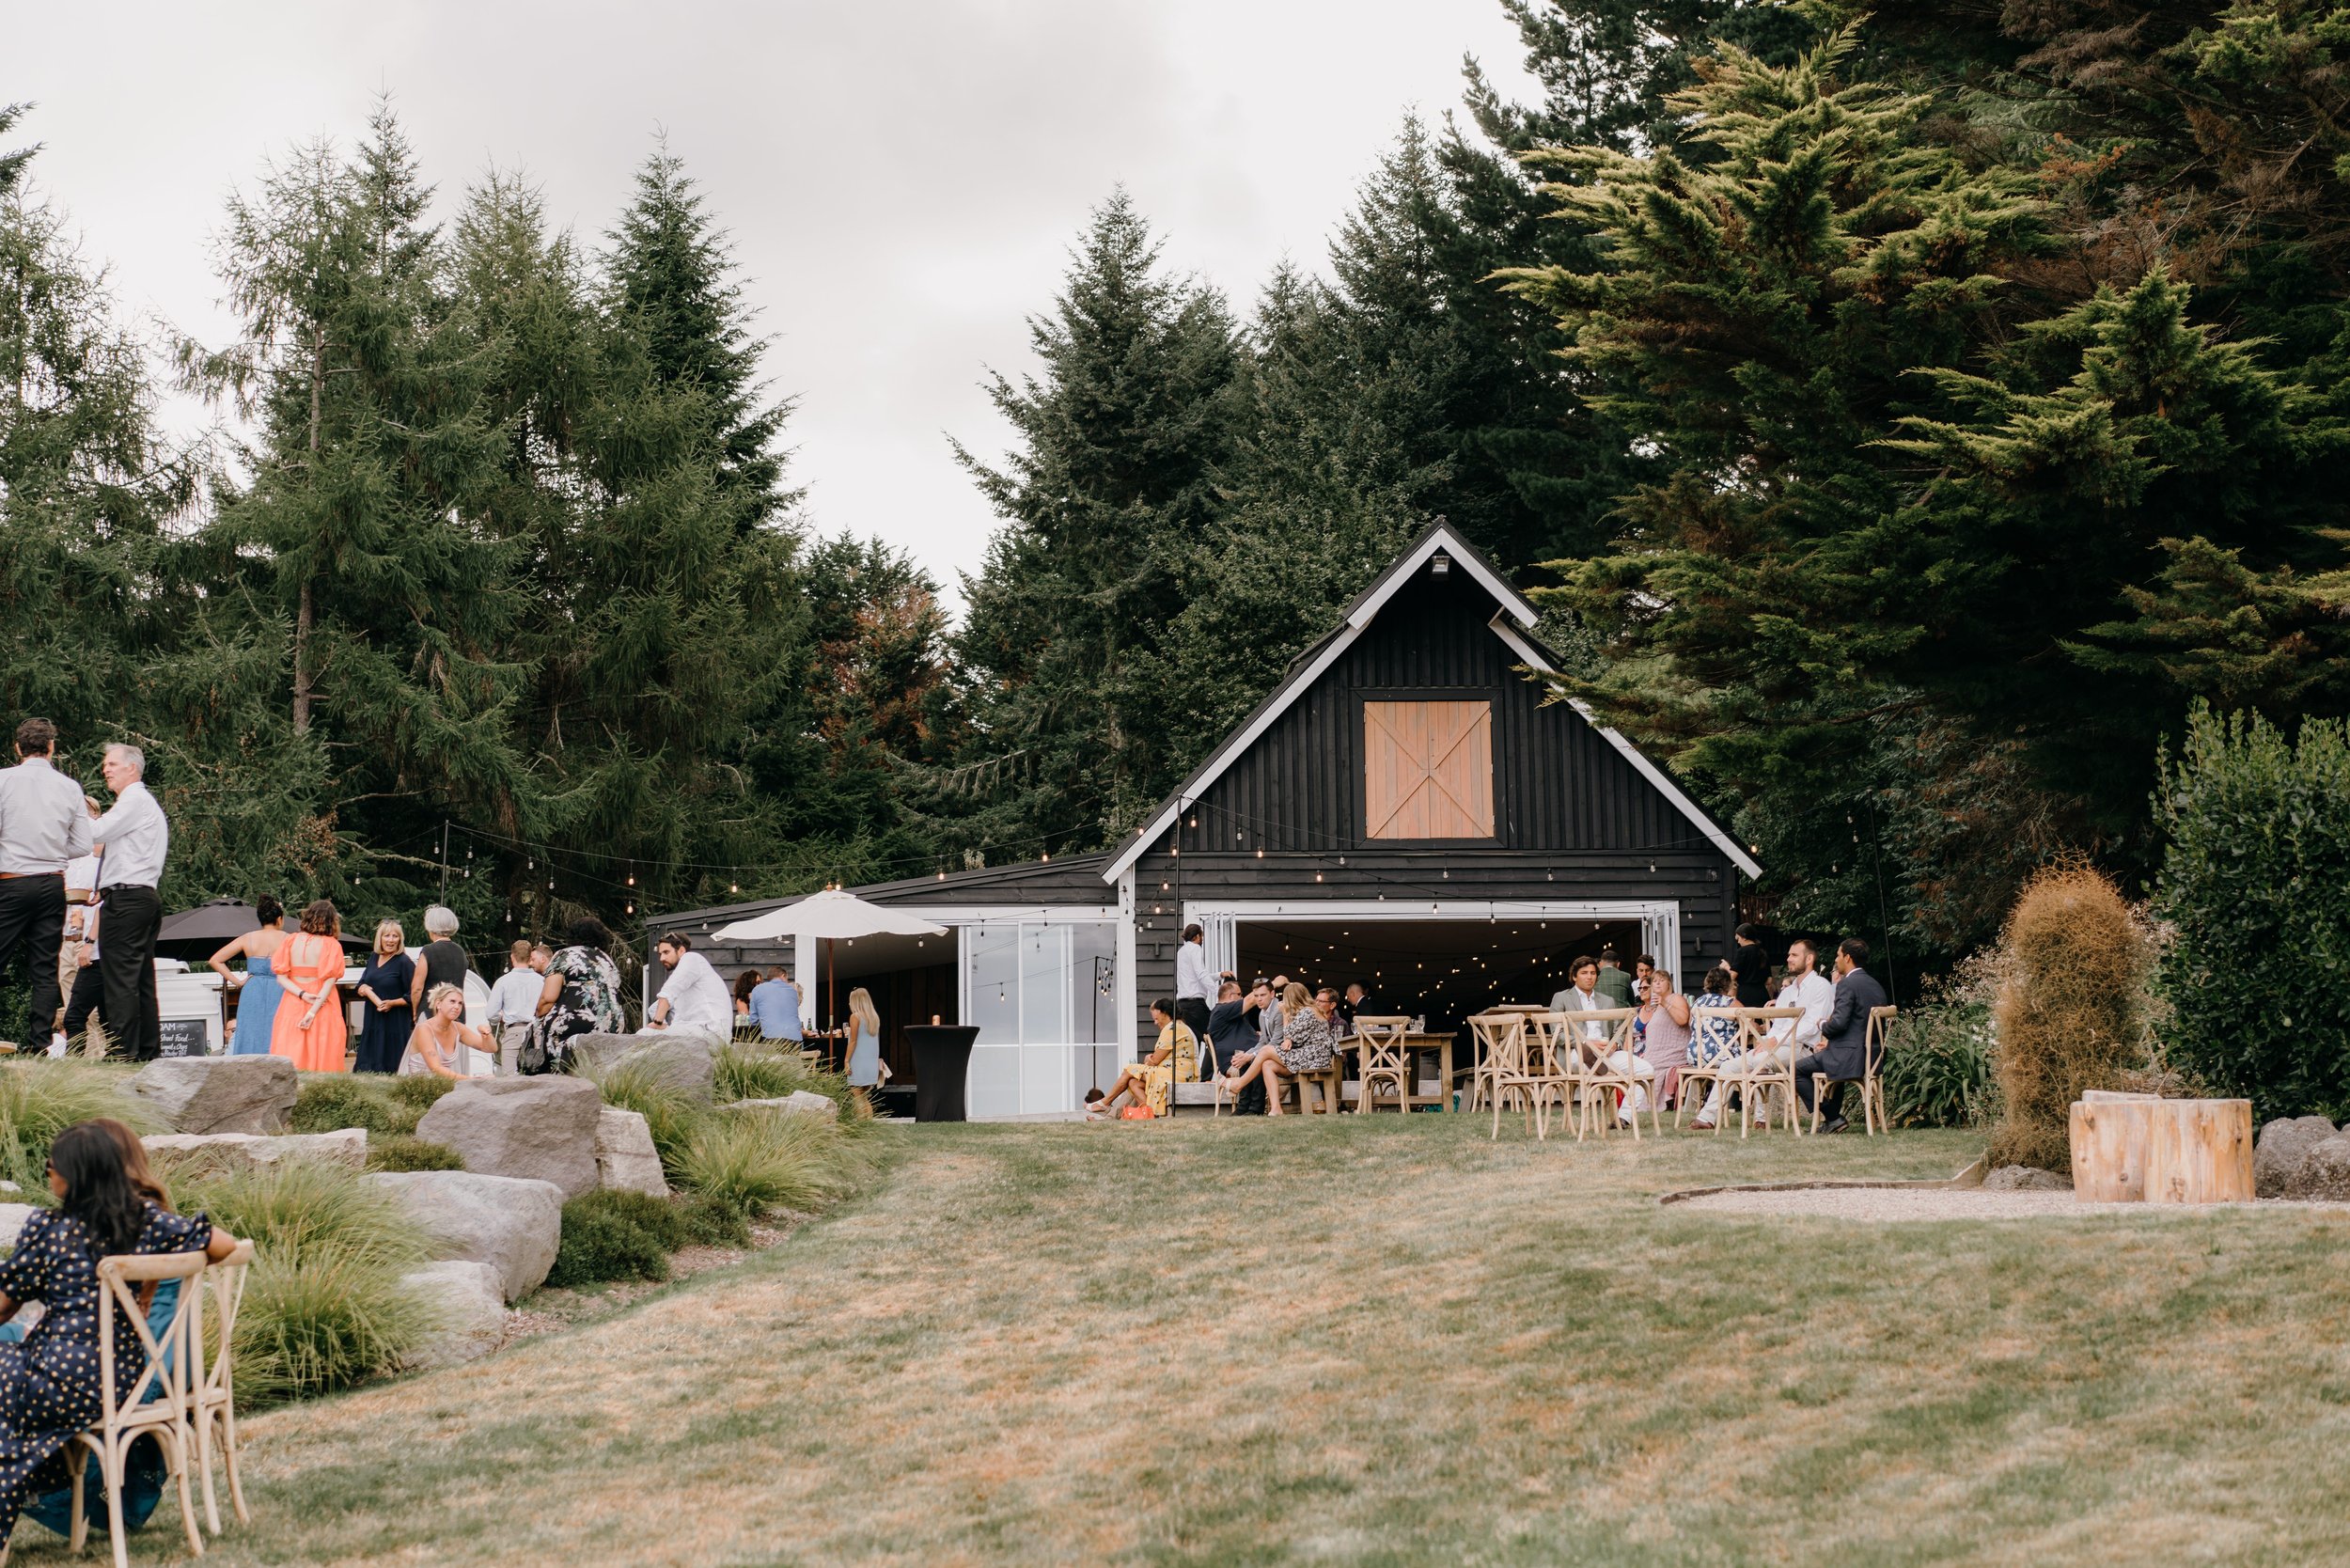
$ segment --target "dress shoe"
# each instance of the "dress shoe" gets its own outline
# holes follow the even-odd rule
[[[1841,1115],[1823,1124],[1819,1131],[1824,1135],[1837,1134],[1845,1131],[1849,1124],[1848,1120]]]

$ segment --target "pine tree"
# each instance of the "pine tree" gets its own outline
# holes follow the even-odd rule
[[[1050,316],[1030,321],[1042,379],[994,377],[990,395],[1016,431],[1019,446],[1000,469],[956,449],[1003,519],[979,575],[964,579],[969,614],[957,646],[973,691],[971,767],[948,791],[966,796],[968,840],[1013,854],[1097,844],[1136,819],[1179,780],[1192,760],[1173,740],[1187,700],[1169,682],[1168,631],[1183,611],[1185,572],[1219,507],[1214,478],[1231,448],[1236,337],[1221,298],[1197,282],[1165,275],[1147,223],[1122,190],[1096,212]]]

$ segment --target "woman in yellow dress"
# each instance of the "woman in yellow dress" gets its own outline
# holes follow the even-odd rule
[[[290,1058],[299,1072],[344,1072],[347,1068],[347,1027],[337,987],[345,973],[344,952],[337,937],[340,917],[331,902],[319,899],[302,912],[299,933],[280,948],[276,964],[284,990],[272,1030],[271,1053]]]
[[[1152,1016],[1160,1028],[1156,1048],[1143,1062],[1126,1064],[1105,1096],[1088,1107],[1088,1116],[1098,1119],[1113,1115],[1120,1098],[1131,1096],[1137,1105],[1148,1105],[1153,1117],[1168,1116],[1172,1082],[1198,1083],[1199,1044],[1190,1027],[1175,1017],[1173,1000],[1163,998],[1152,1003]]]

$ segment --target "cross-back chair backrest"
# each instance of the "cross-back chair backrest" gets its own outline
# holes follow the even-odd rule
[[[1864,1062],[1869,1071],[1874,1072],[1883,1062],[1887,1034],[1898,1014],[1898,1008],[1889,1004],[1870,1009],[1864,1039]]]
[[[184,1403],[189,1372],[189,1349],[201,1320],[201,1291],[194,1282],[208,1264],[204,1252],[194,1251],[169,1254],[108,1256],[100,1259],[96,1273],[110,1309],[100,1313],[99,1372],[103,1419],[111,1426],[153,1398],[165,1412],[176,1412]],[[147,1358],[146,1369],[120,1402],[116,1398],[117,1323],[128,1320]],[[155,1335],[138,1300],[137,1286],[167,1280],[181,1281],[174,1315],[161,1336]]]
[[[200,1402],[224,1401],[230,1397],[233,1363],[231,1350],[248,1272],[254,1259],[254,1243],[243,1238],[227,1257],[212,1265],[203,1279],[212,1294],[212,1325],[209,1340],[200,1319],[190,1325],[193,1387]]]
[[[1409,1066],[1405,1042],[1411,1019],[1402,1015],[1371,1015],[1358,1014],[1354,1021],[1360,1048],[1358,1076],[1384,1070],[1402,1074]]]
[[[1497,1074],[1524,1073],[1528,1063],[1527,1014],[1502,1011],[1490,1011],[1474,1015],[1468,1020],[1476,1046],[1480,1072]]]
[[[1805,1010],[1800,1007],[1738,1008],[1731,1010],[1739,1025],[1738,1048],[1742,1053],[1762,1049],[1771,1027],[1779,1021],[1801,1019]]]
[[[1608,1055],[1620,1049],[1629,1050],[1633,1027],[1638,1016],[1637,1008],[1627,1007],[1598,1010],[1569,1011],[1559,1014],[1569,1022],[1573,1036]],[[1595,1037],[1592,1033],[1593,1025],[1600,1026],[1601,1033]]]

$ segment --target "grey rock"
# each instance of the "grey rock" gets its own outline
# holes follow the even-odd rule
[[[24,1227],[39,1209],[32,1205],[18,1203],[0,1203],[0,1247],[12,1249]]]
[[[487,1263],[463,1260],[449,1260],[431,1263],[401,1277],[400,1286],[424,1303],[437,1323],[433,1334],[403,1362],[404,1370],[427,1370],[476,1360],[496,1350],[505,1335],[508,1315],[498,1271]]]
[[[433,1103],[417,1124],[416,1137],[453,1149],[469,1173],[548,1181],[572,1198],[595,1189],[598,1184],[596,1139],[601,1098],[592,1083],[555,1074],[500,1079],[466,1080]]]
[[[462,1171],[376,1173],[363,1178],[395,1194],[431,1239],[433,1256],[442,1260],[465,1260],[488,1264],[497,1273],[504,1300],[515,1301],[542,1283],[555,1260],[560,1237],[563,1190],[552,1183]]]
[[[2335,1136],[2335,1128],[2327,1118],[2313,1116],[2273,1120],[2260,1128],[2253,1155],[2256,1195],[2263,1198],[2283,1197],[2310,1152],[2318,1144]]]
[[[159,1059],[146,1064],[124,1082],[124,1090],[147,1102],[174,1132],[282,1134],[300,1090],[291,1059],[268,1054],[236,1057],[193,1057]]]
[[[310,1160],[339,1165],[354,1170],[365,1169],[368,1136],[364,1128],[346,1128],[320,1134],[273,1136],[235,1133],[152,1135],[143,1140],[149,1154],[168,1158],[177,1166],[199,1166],[210,1169],[274,1165],[288,1159]]]
[[[2281,1196],[2300,1200],[2350,1200],[2350,1133],[2340,1133],[2313,1144],[2288,1178]]]
[[[743,1100],[729,1103],[722,1108],[732,1111],[771,1111],[791,1114],[810,1114],[838,1119],[838,1105],[829,1097],[810,1090],[795,1090],[786,1097]]]
[[[1987,1191],[2020,1191],[2072,1190],[2073,1184],[2068,1177],[2055,1172],[2020,1165],[2010,1165],[1994,1169],[1984,1177],[1981,1186]]]
[[[639,1113],[607,1105],[599,1111],[595,1131],[595,1156],[599,1176],[598,1184],[603,1189],[634,1191],[666,1198],[669,1192],[661,1162],[645,1118]]]

